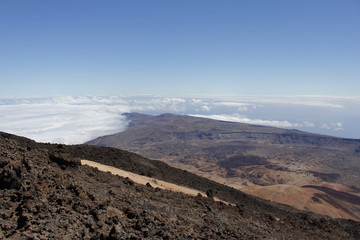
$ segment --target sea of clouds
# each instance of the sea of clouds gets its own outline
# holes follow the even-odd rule
[[[233,96],[229,95],[172,97],[149,95],[139,96],[81,96],[77,97],[65,96],[35,98],[0,98],[0,131],[7,132],[23,136],[42,142],[74,144],[83,143],[96,137],[110,134],[125,130],[128,123],[122,114],[128,112],[137,112],[154,115],[165,113],[183,114],[220,120],[287,128],[292,128],[317,133],[350,138],[360,138],[360,97],[308,96]]]

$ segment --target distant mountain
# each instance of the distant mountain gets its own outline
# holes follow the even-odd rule
[[[179,169],[173,168],[164,163],[144,158],[136,154],[112,148],[78,145],[71,146],[50,144],[40,144],[28,139],[0,132],[0,239],[172,239],[357,239],[360,234],[360,223],[348,220],[334,219],[299,211],[286,206],[265,201]],[[81,164],[80,159],[87,159],[133,171],[139,174],[150,176],[208,192],[209,198],[198,196],[192,196],[152,187],[137,184],[129,179],[116,176]],[[216,196],[233,204],[229,205],[211,200],[212,196]]]
[[[175,167],[190,171],[196,174],[262,198],[287,204],[303,210],[308,210],[331,216],[352,219],[360,221],[360,140],[334,137],[293,130],[221,121],[182,115],[166,114],[155,116],[136,113],[125,114],[130,124],[126,131],[111,135],[97,138],[86,143],[92,145],[113,147],[135,152],[146,157],[160,160]]]

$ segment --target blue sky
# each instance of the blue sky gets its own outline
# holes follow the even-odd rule
[[[17,96],[86,95],[151,94],[220,94],[331,95],[350,96],[359,95],[360,81],[360,1],[306,0],[299,1],[231,0],[160,1],[154,0],[103,1],[79,0],[75,1],[1,0],[0,5],[0,96],[5,97]]]
[[[127,123],[121,114],[125,112],[139,112],[151,114],[171,113],[186,114],[217,119],[295,129],[343,137],[360,138],[360,0],[198,0],[63,0],[59,1],[39,0],[0,0],[0,130],[47,142],[81,143],[101,135],[117,132],[126,129]]]

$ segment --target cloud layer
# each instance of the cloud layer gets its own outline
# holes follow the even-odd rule
[[[267,120],[257,119],[251,119],[236,113],[231,115],[226,114],[220,115],[193,115],[191,116],[200,117],[210,118],[212,119],[224,121],[237,122],[251,124],[267,126],[270,126],[282,128],[288,128],[309,127],[314,127],[314,124],[310,122],[295,123],[291,123],[288,121]]]
[[[332,135],[347,137],[360,138],[360,130],[356,136],[360,115],[360,97],[354,97],[349,98],[310,96],[220,96],[205,96],[167,97],[145,95],[141,96],[109,96],[105,97],[97,96],[73,97],[66,96],[43,98],[22,98],[0,99],[0,130],[28,137],[38,141],[72,144],[82,143],[99,136],[115,133],[126,129],[127,123],[122,113],[129,112],[138,112],[150,114],[172,113],[185,114],[221,120],[287,128],[291,128]]]
[[[10,105],[4,105],[0,106],[1,115],[0,120],[1,130],[21,135],[43,142],[53,142],[70,144],[81,143],[101,135],[105,135],[124,130],[126,126],[125,118],[120,114],[129,110],[126,105],[117,105],[117,106],[88,102],[84,103],[81,98],[77,103],[74,99],[63,98],[61,99],[51,99],[45,102],[25,103]]]

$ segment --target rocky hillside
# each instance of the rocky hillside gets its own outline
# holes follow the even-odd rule
[[[308,210],[334,217],[338,217],[360,221],[360,156],[359,152],[360,140],[356,139],[346,139],[286,129],[229,122],[180,115],[168,114],[153,116],[135,113],[125,114],[130,124],[126,131],[92,140],[88,144],[114,147],[134,152],[153,159],[158,159],[175,167],[187,170],[210,179],[262,198],[290,205],[299,209]]]
[[[0,133],[0,239],[357,239],[360,234],[360,224],[349,220],[333,219],[303,212],[287,207],[257,199],[232,189],[196,176],[182,170],[174,169],[163,163],[149,160],[135,154],[111,148],[84,146],[71,146],[44,144],[39,144],[27,139],[4,133]],[[115,165],[146,175],[151,175],[184,185],[191,185],[200,189],[207,189],[210,197],[217,195],[237,205],[232,206],[203,197],[195,197],[183,194],[136,184],[129,179],[123,178],[80,164],[80,158],[91,158],[99,162]]]

